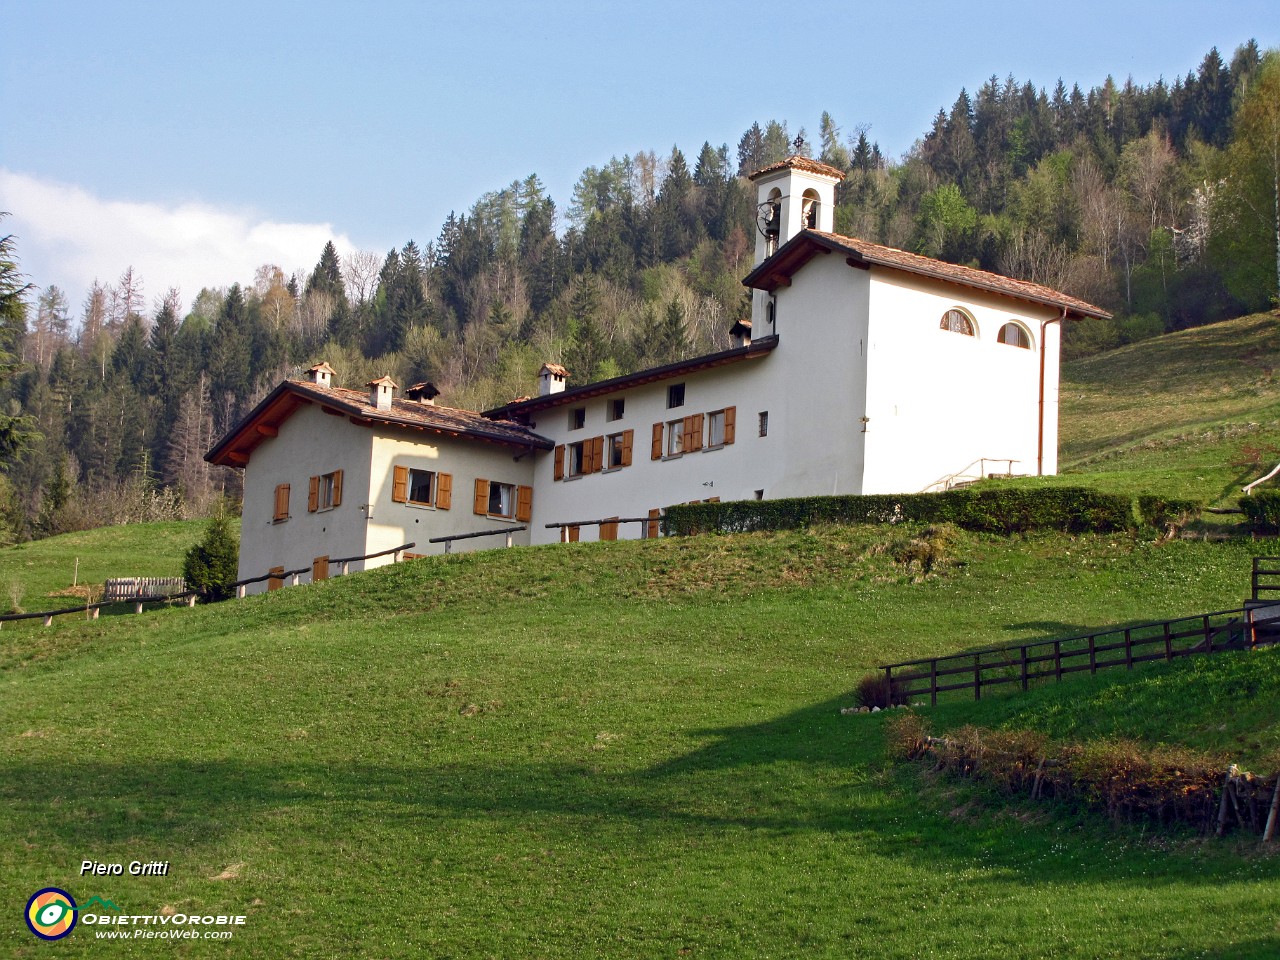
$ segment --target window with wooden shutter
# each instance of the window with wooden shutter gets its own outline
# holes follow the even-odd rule
[[[702,414],[694,414],[685,418],[684,425],[684,438],[683,451],[698,451],[702,446],[703,418]]]
[[[561,444],[556,446],[554,452],[554,475],[553,479],[557,481],[562,480],[564,476],[565,456],[565,445]]]
[[[648,515],[649,519],[646,525],[646,538],[657,538],[660,533],[660,528],[661,508],[655,508],[648,511]]]
[[[314,558],[312,567],[311,578],[312,582],[317,582],[329,579],[329,560],[328,555]]]
[[[736,431],[736,407],[731,406],[724,409],[724,445],[734,444]]]
[[[274,521],[283,521],[289,519],[289,505],[290,485],[286,483],[277,485],[275,489]]]
[[[652,433],[652,438],[651,459],[656,460],[660,460],[663,455],[663,438],[664,424],[660,422],[653,424]]]
[[[533,487],[520,485],[517,489],[516,518],[518,521],[527,522],[531,520],[532,514],[532,507]]]
[[[452,475],[447,473],[437,473],[436,508],[443,510],[451,509]]]
[[[600,524],[600,541],[616,541],[618,537],[618,519],[616,517]]]
[[[393,479],[392,500],[396,503],[407,503],[408,493],[409,469],[404,466],[393,466]]]
[[[633,448],[634,430],[625,430],[622,436],[621,464],[623,467],[632,465]]]
[[[331,475],[332,479],[332,495],[331,506],[336,508],[341,505],[343,482],[343,470],[337,470]]]
[[[319,500],[320,476],[310,476],[309,481],[308,506],[308,512],[316,512],[319,507]]]
[[[281,566],[277,566],[269,569],[270,578],[268,581],[268,591],[273,591],[281,589],[284,584],[283,576],[285,567]]]
[[[489,511],[488,509],[489,501],[489,480],[476,478],[475,482],[473,512],[478,515],[487,516]]]
[[[591,439],[590,443],[591,451],[591,468],[590,472],[595,473],[602,471],[604,456],[604,436],[598,436]]]

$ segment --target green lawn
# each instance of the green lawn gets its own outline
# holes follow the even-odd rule
[[[27,934],[18,910],[35,889],[50,884],[112,900],[128,912],[215,910],[250,916],[231,942],[173,944],[187,956],[514,957],[1275,957],[1280,948],[1276,908],[1280,858],[1256,854],[1256,840],[1165,839],[1091,818],[971,811],[971,785],[934,785],[885,759],[880,716],[840,716],[860,675],[885,660],[1233,605],[1244,595],[1252,543],[1181,541],[1158,547],[1124,538],[1043,536],[1011,541],[960,534],[950,563],[924,581],[895,563],[885,543],[913,532],[859,529],[629,543],[567,545],[436,558],[215,607],[3,631],[0,664],[0,896],[0,952],[19,957],[112,951],[83,926],[54,949]],[[1218,710],[1219,730],[1188,710],[1170,712],[1170,735],[1229,749],[1247,729],[1274,741],[1277,718],[1269,693],[1254,713]],[[78,878],[84,860],[172,860],[167,878]],[[1006,700],[1009,722],[1022,702],[1026,723],[1052,721],[1042,692]],[[1254,655],[1264,694],[1276,688],[1271,654]],[[1129,700],[1075,686],[1106,712]],[[999,722],[1000,699],[989,699],[978,722]],[[967,706],[953,704],[938,719],[965,723]]]
[[[202,535],[204,523],[199,521],[144,524],[104,528],[68,534],[0,549],[0,606],[8,613],[16,605],[27,611],[75,606],[76,597],[58,593],[76,585],[96,588],[95,600],[99,597],[105,580],[110,577],[149,576],[154,577],[181,576],[184,554]]]

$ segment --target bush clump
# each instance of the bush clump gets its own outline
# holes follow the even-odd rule
[[[230,521],[224,510],[219,509],[206,526],[204,537],[187,552],[184,562],[183,573],[188,588],[199,592],[204,602],[214,602],[227,599],[234,595],[238,564],[238,540],[232,532]]]
[[[1254,532],[1270,535],[1280,534],[1280,491],[1270,490],[1266,491],[1256,491],[1240,500],[1240,506],[1246,515],[1249,525]]]
[[[821,523],[847,524],[950,523],[967,530],[1005,535],[1040,530],[1059,530],[1070,533],[1111,532],[1133,527],[1132,503],[1128,498],[1084,488],[1053,488],[1040,490],[997,489],[985,490],[962,489],[928,494],[837,496],[679,505],[668,507],[663,523],[667,535],[683,535],[795,529]]]
[[[1162,538],[1171,539],[1182,529],[1199,518],[1204,506],[1200,501],[1184,499],[1167,498],[1154,495],[1144,495],[1137,498],[1138,515],[1143,523],[1162,532]]]
[[[859,705],[868,708],[877,707],[884,709],[907,702],[903,693],[897,684],[890,685],[883,673],[871,673],[863,676],[854,690],[854,695]]]

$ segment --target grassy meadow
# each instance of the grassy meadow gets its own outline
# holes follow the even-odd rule
[[[118,617],[9,625],[0,633],[0,944],[1,956],[476,957],[1169,958],[1280,957],[1280,855],[1241,835],[1217,840],[993,796],[980,784],[942,780],[886,757],[882,715],[840,715],[860,677],[883,662],[1237,606],[1247,593],[1250,558],[1276,546],[1240,538],[1039,535],[1005,539],[954,531],[942,561],[928,576],[896,559],[919,528],[854,528],[543,547],[430,558],[226,604]],[[1280,401],[1268,374],[1226,377],[1273,343],[1274,320],[1250,317],[1068,365],[1063,400],[1064,481],[1230,502],[1243,444],[1280,443]],[[1037,729],[1063,741],[1115,737],[1191,746],[1263,771],[1280,756],[1277,653],[1261,652],[1152,664],[924,710],[938,730],[967,723]],[[176,573],[199,524],[82,533],[0,551],[0,582],[18,582],[28,610],[70,584],[70,560],[81,557],[81,579]],[[106,942],[87,924],[52,946],[26,932],[21,906],[47,885],[113,901],[129,914],[246,914],[231,941]],[[79,877],[81,860],[170,860],[167,877]]]

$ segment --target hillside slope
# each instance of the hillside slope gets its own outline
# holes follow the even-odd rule
[[[848,529],[734,537],[569,545],[434,558],[219,606],[0,633],[0,847],[12,851],[0,896],[12,904],[47,884],[110,899],[131,913],[170,909],[244,913],[250,918],[231,943],[184,943],[192,956],[578,956],[1095,957],[1269,956],[1277,944],[1273,902],[1280,860],[1238,857],[1234,843],[1152,843],[1099,822],[1051,824],[1009,817],[957,820],[915,792],[919,781],[885,768],[879,718],[839,715],[861,673],[887,659],[1234,604],[1244,592],[1252,544],[1179,541],[1161,547],[1114,538],[1049,536],[1010,541],[960,534],[940,572],[925,579],[893,558],[916,530]],[[166,878],[78,878],[81,859],[170,859]],[[0,939],[19,957],[40,949],[13,910],[0,919]],[[77,930],[59,953],[88,956],[94,949],[90,930]],[[1248,721],[1274,741],[1276,719]]]

